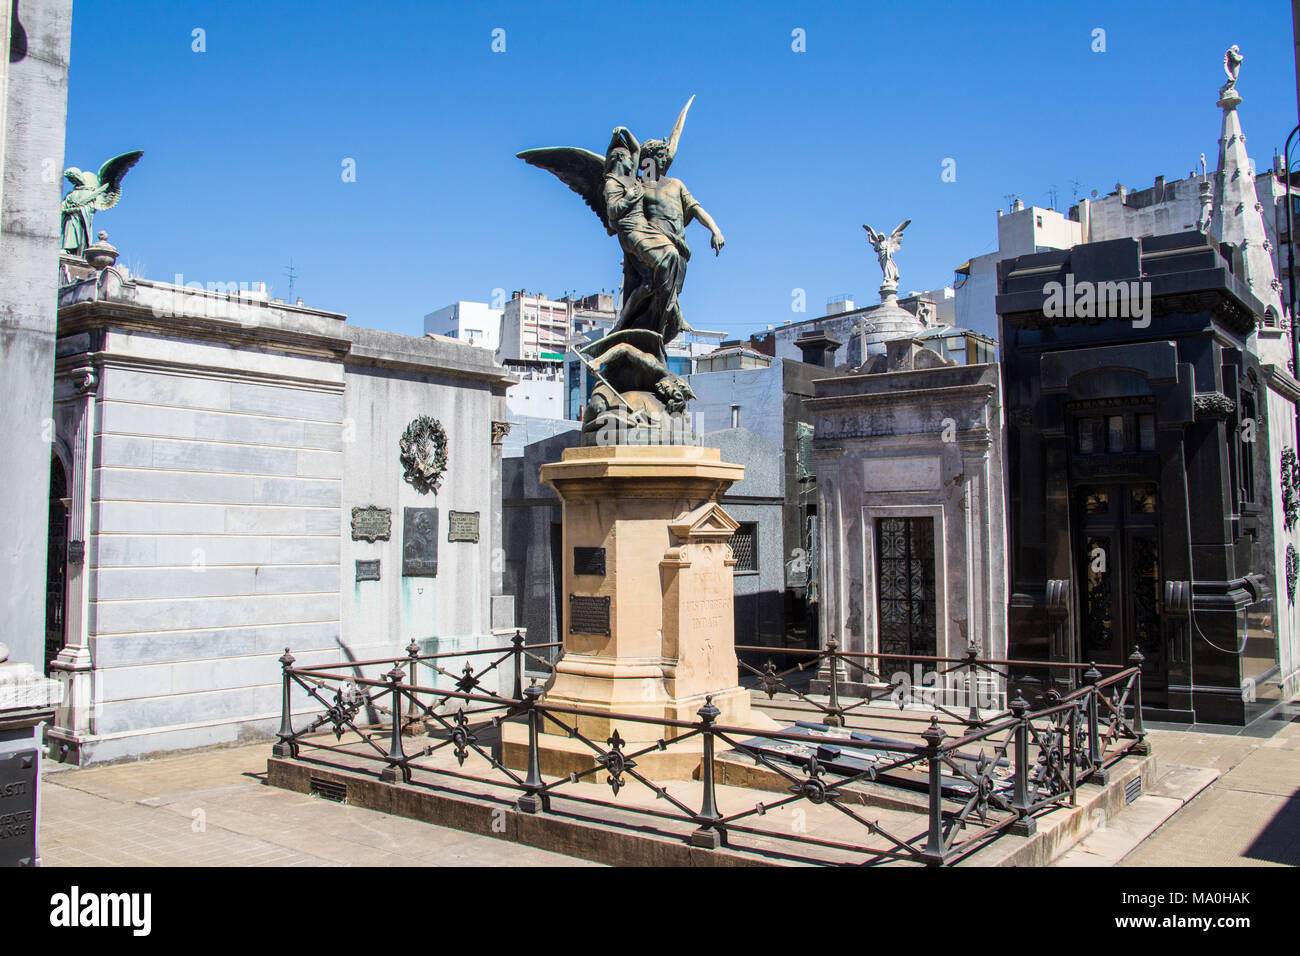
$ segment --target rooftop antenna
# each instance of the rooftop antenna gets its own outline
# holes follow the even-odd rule
[[[1072,191],[1072,201],[1077,204],[1079,193],[1079,189],[1081,184],[1079,180],[1076,178],[1071,181]]]
[[[1004,199],[1006,199],[1008,204],[1008,211],[1010,211],[1015,201],[1018,197],[1017,194],[1004,194]]]
[[[284,274],[288,277],[289,281],[288,290],[288,301],[294,302],[294,286],[296,275],[296,270],[293,264],[293,260],[291,256],[290,262]]]
[[[1057,186],[1054,184],[1049,187],[1048,192],[1050,203],[1050,208],[1054,210],[1056,209],[1057,201]]]

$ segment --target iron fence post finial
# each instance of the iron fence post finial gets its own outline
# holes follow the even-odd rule
[[[1149,753],[1145,740],[1145,732],[1142,711],[1142,666],[1145,661],[1145,657],[1141,652],[1139,646],[1135,644],[1134,649],[1128,660],[1131,666],[1137,668],[1137,673],[1133,679],[1133,722],[1132,729],[1134,734],[1138,739],[1138,744],[1134,749],[1140,753]]]
[[[410,692],[409,715],[412,726],[416,723],[419,712],[416,691],[412,688],[419,683],[417,676],[417,661],[420,649],[418,642],[413,637],[406,648],[409,661],[409,671],[411,678],[412,689]]]
[[[723,833],[716,823],[722,816],[717,809],[714,774],[714,722],[722,713],[713,703],[713,695],[708,695],[704,704],[697,713],[701,721],[700,729],[703,736],[703,751],[701,773],[703,786],[702,807],[696,821],[701,825],[691,834],[690,842],[692,846],[709,849],[716,849],[723,843]]]
[[[282,666],[282,719],[277,735],[279,739],[272,749],[273,757],[298,757],[298,747],[292,740],[294,733],[291,716],[291,667],[296,660],[287,646],[284,653],[279,659]]]
[[[946,855],[943,833],[942,802],[942,762],[939,748],[946,736],[945,732],[939,727],[937,715],[931,715],[929,727],[920,735],[927,745],[928,776],[929,780],[928,807],[928,829],[926,845],[922,855],[929,864],[943,864]]]
[[[516,800],[516,808],[522,812],[536,813],[545,807],[545,798],[539,795],[545,786],[540,773],[539,734],[540,714],[537,709],[537,702],[542,695],[543,690],[534,679],[528,688],[523,691],[522,697],[526,704],[529,735],[528,765],[526,777],[522,786],[526,792]]]
[[[827,641],[827,652],[830,658],[829,711],[825,718],[825,725],[830,726],[844,726],[844,719],[839,699],[838,683],[839,677],[839,642],[832,634]]]
[[[523,700],[522,684],[524,669],[524,662],[523,651],[524,641],[521,631],[517,629],[511,641],[513,650],[514,662],[513,700],[518,702]]]
[[[1009,704],[1009,708],[1017,724],[1015,731],[1014,784],[1012,807],[1016,812],[1018,819],[1011,832],[1024,836],[1031,835],[1036,829],[1036,823],[1030,816],[1032,808],[1029,792],[1029,721],[1028,716],[1029,704],[1023,696],[1021,688],[1017,685],[1016,696]]]
[[[402,741],[402,707],[401,682],[405,672],[401,666],[395,663],[393,668],[384,675],[390,685],[391,703],[390,701],[392,729],[389,752],[386,757],[388,764],[380,774],[380,780],[387,782],[396,782],[400,778],[406,781],[410,781],[410,772]]]

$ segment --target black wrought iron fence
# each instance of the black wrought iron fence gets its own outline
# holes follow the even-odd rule
[[[788,843],[797,858],[834,862],[902,860],[931,865],[954,864],[1005,832],[1033,833],[1034,816],[1053,806],[1074,805],[1079,784],[1105,778],[1106,769],[1130,751],[1145,749],[1140,700],[1141,655],[1135,651],[1130,666],[1104,674],[1094,665],[1082,665],[1081,686],[1065,695],[1051,690],[1036,710],[1018,692],[1004,710],[963,713],[940,703],[913,739],[888,739],[870,734],[832,737],[803,727],[774,731],[718,723],[721,713],[709,697],[691,722],[546,703],[538,683],[522,686],[526,662],[553,645],[526,645],[518,634],[509,646],[446,654],[421,655],[413,644],[406,657],[299,667],[287,648],[282,663],[283,709],[275,756],[314,761],[316,751],[347,755],[351,769],[377,768],[378,779],[440,789],[453,779],[513,794],[518,811],[549,814],[561,800],[568,815],[578,811],[616,825],[630,817],[661,823],[699,848],[740,847],[763,852]],[[872,817],[869,787],[908,776],[923,783],[914,812]],[[564,774],[542,775],[543,736],[548,733],[572,741],[590,757],[590,766]],[[733,761],[743,758],[768,776],[763,800],[753,800],[754,790],[718,783],[721,750]],[[698,776],[688,781],[656,780],[647,758],[673,750],[700,753]],[[770,825],[772,815],[795,804],[851,824],[846,827],[821,826],[815,831]],[[1017,662],[960,658],[920,657],[917,663],[961,668],[963,674],[998,673]],[[526,726],[526,758],[508,767],[496,735],[512,721]],[[828,725],[865,705],[838,701],[833,679],[827,703],[799,693],[823,713]],[[841,652],[833,645],[816,655],[834,671],[838,660],[865,670],[876,655]],[[295,687],[321,709],[296,728],[293,701]],[[584,717],[617,725],[603,742],[582,731]],[[510,663],[510,678],[496,690],[487,689],[485,677]],[[761,668],[769,694],[786,685],[771,666]],[[619,797],[625,788],[641,789],[654,798],[645,804]],[[655,740],[628,744],[618,727],[640,741],[648,724]],[[405,740],[417,725],[427,730],[427,742]],[[591,783],[608,784],[612,798],[595,797]],[[455,686],[423,683],[413,675],[442,677]],[[452,657],[467,659],[460,673],[442,665]],[[856,758],[846,762],[837,744],[846,744]],[[958,733],[944,731],[941,714]]]

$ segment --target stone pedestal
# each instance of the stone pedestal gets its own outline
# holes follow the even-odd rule
[[[622,446],[567,448],[561,461],[541,467],[541,477],[563,500],[563,612],[564,654],[546,688],[542,703],[585,709],[592,714],[562,719],[601,748],[616,730],[631,752],[662,738],[668,742],[688,731],[619,719],[619,714],[694,722],[708,695],[721,713],[715,723],[769,729],[776,725],[764,716],[750,713],[750,692],[739,686],[734,644],[732,557],[728,542],[738,525],[717,503],[724,490],[743,477],[744,467],[722,462],[718,450],[691,446]],[[580,772],[596,765],[594,752],[547,721],[541,739],[541,770],[546,775]],[[698,738],[636,759],[640,772],[660,778],[691,778],[699,768],[702,741]],[[526,726],[512,723],[504,727],[504,757],[510,767],[524,767],[527,755]]]
[[[39,726],[51,720],[61,696],[61,684],[40,676],[30,664],[7,662],[8,649],[0,643],[0,867],[39,865],[39,810],[40,742],[34,734]]]

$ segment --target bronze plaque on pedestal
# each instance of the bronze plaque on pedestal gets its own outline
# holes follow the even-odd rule
[[[574,547],[573,565],[575,575],[593,575],[604,576],[606,572],[606,553],[604,548],[598,547]]]
[[[437,544],[438,512],[436,508],[414,508],[406,507],[404,511],[403,552],[403,577],[422,576],[435,577],[437,573]]]
[[[34,748],[0,756],[0,867],[34,866],[36,854],[36,805],[38,753]]]
[[[569,634],[588,634],[610,636],[610,596],[582,596],[570,594]]]
[[[449,511],[449,524],[447,541],[452,542],[464,542],[479,543],[479,512],[467,512]]]

